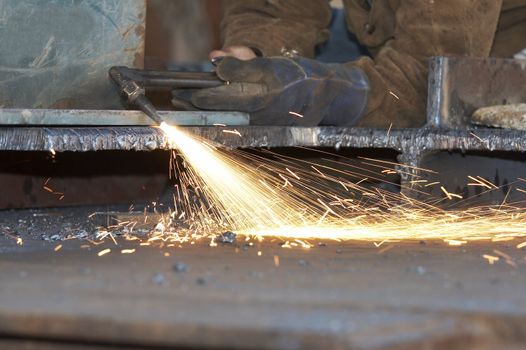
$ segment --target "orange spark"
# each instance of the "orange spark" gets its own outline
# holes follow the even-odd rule
[[[233,130],[222,130],[223,133],[227,133],[236,135],[240,137],[242,137],[241,133],[237,130],[235,129]]]
[[[105,249],[101,251],[99,251],[97,255],[100,257],[105,255],[111,252],[111,249],[107,248],[109,249]]]
[[[492,265],[496,262],[498,262],[500,258],[498,256],[494,256],[486,254],[484,254],[483,257],[485,259],[487,259],[489,264]]]
[[[301,114],[296,112],[291,111],[287,112],[292,115],[297,117],[301,118],[305,117]]]
[[[449,200],[452,200],[454,196],[454,198],[462,199],[463,197],[460,195],[448,192],[442,185],[440,188],[445,195],[446,195]]]

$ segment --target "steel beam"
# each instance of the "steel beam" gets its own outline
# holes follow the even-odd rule
[[[250,126],[228,127],[205,127],[183,127],[189,132],[230,148],[267,147],[327,147],[337,149],[341,147],[360,148],[381,148],[392,149],[404,153],[418,153],[441,150],[480,151],[526,151],[526,132],[496,129],[453,130],[431,128],[390,130],[355,128],[321,127],[304,128],[300,127],[264,127]],[[77,127],[73,128],[57,127],[50,128],[34,127],[0,127],[0,151],[48,151],[53,148],[56,152],[72,151],[127,150],[143,151],[159,149],[169,150],[168,140],[160,129],[145,127]],[[238,130],[241,136],[223,131],[232,129]]]

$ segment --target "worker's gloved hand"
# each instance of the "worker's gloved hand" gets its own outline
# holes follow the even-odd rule
[[[199,109],[251,112],[251,125],[285,125],[314,126],[319,124],[349,126],[355,124],[363,113],[366,105],[369,86],[367,77],[359,68],[337,64],[325,64],[311,59],[278,57],[272,58],[257,58],[247,61],[242,61],[232,57],[226,57],[216,65],[216,72],[219,78],[228,83],[223,86],[199,90],[173,90],[174,102],[185,101]]]

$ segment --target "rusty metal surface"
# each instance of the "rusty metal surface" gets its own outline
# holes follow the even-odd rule
[[[146,6],[144,0],[74,0],[70,1],[54,0],[0,0],[2,19],[0,58],[0,103],[1,107],[22,108],[120,108],[119,98],[107,78],[108,68],[116,64],[122,64],[140,68],[143,64],[144,50],[145,16]]]
[[[526,60],[488,58],[444,57],[436,57],[430,60],[427,115],[428,125],[445,128],[466,128],[471,123],[470,117],[477,108],[496,105],[515,104],[526,101],[526,89],[524,88],[526,79]]]
[[[325,127],[302,128],[298,127],[271,127],[242,126],[234,128],[240,132],[241,136],[224,132],[225,128],[219,127],[185,127],[185,130],[231,148],[260,147],[292,147],[297,146],[338,148],[342,147],[361,148],[387,148],[407,153],[416,154],[438,150],[453,150],[514,151],[521,152],[526,151],[526,133],[522,131],[486,129],[456,130],[437,129],[431,128],[391,130]],[[52,149],[58,152],[67,151],[130,150],[142,151],[169,148],[168,141],[160,129],[144,127],[104,127],[64,128],[0,127],[0,150],[45,151]],[[232,130],[233,126],[226,129]]]
[[[80,221],[74,221],[70,210],[62,220],[60,212],[32,212],[0,213],[3,231],[7,227],[18,230],[25,243],[19,247],[11,237],[0,236],[0,344],[25,340],[46,343],[133,347],[168,347],[248,349],[470,349],[520,349],[526,340],[526,297],[525,252],[509,242],[474,244],[459,248],[432,242],[389,243],[394,246],[386,252],[370,243],[327,241],[310,249],[284,249],[275,241],[268,240],[243,248],[243,242],[209,247],[207,242],[179,247],[140,247],[136,244],[118,239],[118,246],[110,242],[88,249],[79,248],[83,243],[75,240],[47,242],[24,234],[27,226],[47,223],[39,232],[60,232],[64,222],[74,222],[69,228],[88,227]],[[490,266],[481,256],[497,248],[519,264],[516,269],[502,262]],[[134,254],[120,254],[123,248],[137,248]],[[107,248],[113,251],[99,258],[97,252]],[[56,253],[53,248],[60,243],[64,247]],[[275,256],[279,256],[279,267],[275,263]],[[175,268],[182,263],[187,269]]]

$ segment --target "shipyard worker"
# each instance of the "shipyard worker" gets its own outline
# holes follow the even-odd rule
[[[417,127],[424,124],[427,89],[428,59],[433,56],[449,55],[483,57],[512,57],[526,48],[526,0],[344,0],[348,34],[354,37],[360,49],[360,57],[340,63],[329,63],[314,59],[317,52],[329,38],[329,26],[334,19],[328,0],[232,0],[227,2],[222,28],[224,39],[223,49],[210,53],[211,58],[225,57],[217,60],[216,68],[217,76],[229,84],[220,87],[191,92],[174,91],[174,97],[185,100],[200,109],[217,110],[234,110],[250,112],[254,125],[324,125],[386,127]]]

